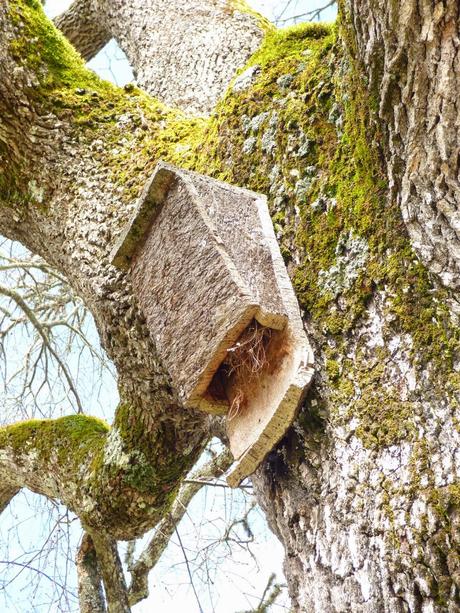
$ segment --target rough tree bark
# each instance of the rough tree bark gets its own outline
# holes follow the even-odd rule
[[[0,430],[0,472],[2,479],[1,510],[22,486],[62,501],[80,517],[89,536],[79,554],[80,573],[86,580],[86,599],[97,598],[102,575],[111,612],[129,608],[113,540],[138,537],[167,514],[183,478],[217,425],[201,414],[181,407],[156,354],[127,277],[109,265],[109,252],[134,206],[134,201],[159,158],[270,194],[271,212],[315,350],[318,366],[314,385],[293,428],[253,476],[258,498],[286,550],[286,574],[295,611],[458,611],[460,596],[459,429],[460,333],[457,318],[458,105],[456,99],[459,64],[459,10],[456,0],[392,2],[344,0],[338,29],[307,25],[285,32],[274,32],[236,1],[169,3],[80,0],[57,22],[88,58],[111,36],[118,38],[146,90],[192,113],[208,111],[232,75],[268,33],[259,51],[210,119],[186,117],[131,86],[121,90],[103,83],[85,70],[82,62],[44,17],[37,0],[7,0],[0,6],[0,231],[38,253],[64,274],[94,315],[103,344],[118,370],[121,399],[112,428],[86,415],[11,425]],[[196,3],[204,39],[217,45],[193,47],[193,39],[171,33],[173,25],[196,27]],[[82,35],[82,24],[94,24],[94,42]],[[174,53],[165,61],[165,40]]]
[[[135,0],[127,4],[124,0],[78,0],[55,23],[77,48],[85,59],[90,60],[111,37],[115,38],[127,56],[139,86],[168,104],[173,104],[191,113],[209,113],[233,76],[236,68],[242,66],[259,44],[262,32],[270,26],[262,17],[255,14],[251,15],[247,6],[237,0],[220,0],[201,2],[196,0],[174,1],[167,5],[159,0]]]

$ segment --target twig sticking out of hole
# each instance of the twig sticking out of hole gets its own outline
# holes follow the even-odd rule
[[[273,330],[260,325],[257,321],[254,320],[243,333],[233,347],[227,349],[227,357],[224,363],[227,367],[229,376],[234,373],[248,375],[250,379],[256,374],[260,372],[267,363],[266,349]]]

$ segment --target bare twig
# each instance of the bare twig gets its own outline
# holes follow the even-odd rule
[[[62,590],[66,589],[64,585],[58,583],[55,578],[52,577],[43,571],[32,566],[28,563],[22,563],[14,561],[0,560],[0,564],[11,566],[10,565],[21,567],[21,572],[26,569],[32,571],[45,577],[50,581],[57,584]],[[6,586],[2,586],[0,589],[4,590]]]
[[[191,479],[185,479],[182,483],[189,484],[198,484],[202,486],[218,487],[228,489],[232,489],[228,484],[224,482],[215,481],[211,481],[189,478]],[[244,484],[239,486],[239,489],[253,490],[253,486],[249,484]]]
[[[97,343],[89,314],[82,302],[73,292],[62,275],[37,256],[26,253],[21,247],[5,240],[0,246],[0,374],[5,396],[4,408],[1,421],[8,424],[10,412],[14,420],[20,416],[26,419],[37,416],[50,417],[55,406],[62,405],[60,395],[71,396],[72,403],[78,412],[82,412],[82,392],[91,393],[87,389],[89,380],[94,385],[101,385],[103,370],[111,373],[111,367]],[[80,389],[81,372],[90,370],[92,379],[84,378],[84,388]],[[14,354],[12,359],[8,350],[14,347]],[[98,393],[95,389],[91,394],[92,399]],[[98,372],[102,375],[97,379]]]
[[[13,300],[24,313],[39,335],[42,339],[44,345],[60,367],[70,389],[76,401],[78,409],[78,413],[83,413],[83,409],[78,392],[66,365],[57,353],[51,344],[47,333],[31,308],[27,304],[23,298],[16,292],[4,286],[0,286],[0,294],[1,294]]]
[[[201,604],[194,584],[193,579],[188,559],[182,542],[180,536],[179,532],[176,525],[175,532],[177,536],[179,543],[181,549],[183,554],[186,565],[189,578],[199,609],[200,613],[204,613]]]
[[[336,5],[337,0],[329,0],[327,3],[315,9],[305,12],[301,13],[282,19],[283,15],[285,15],[288,8],[292,5],[291,1],[286,3],[281,13],[275,19],[275,24],[284,24],[291,21],[295,23],[299,20],[314,21],[315,19],[319,19],[322,13],[329,8]]]

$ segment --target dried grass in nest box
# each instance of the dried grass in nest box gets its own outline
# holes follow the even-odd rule
[[[227,356],[222,365],[225,371],[227,380],[234,382],[232,392],[233,398],[230,404],[228,415],[228,419],[230,420],[237,416],[244,407],[246,403],[246,395],[242,388],[243,383],[246,385],[252,381],[256,380],[259,375],[268,364],[267,350],[272,334],[272,329],[260,325],[257,321],[253,320],[239,338],[235,345],[227,350]]]

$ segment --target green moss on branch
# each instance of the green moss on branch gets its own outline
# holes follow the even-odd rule
[[[20,422],[0,428],[0,448],[8,448],[19,457],[32,453],[41,461],[46,462],[52,459],[74,470],[101,450],[105,442],[109,428],[107,424],[101,420],[87,415],[70,415],[55,419],[31,420]]]
[[[192,165],[192,152],[201,138],[206,125],[206,120],[189,118],[179,111],[167,107],[134,86],[118,87],[101,79],[92,71],[87,68],[80,56],[46,16],[39,0],[9,0],[9,11],[16,31],[10,46],[10,52],[18,64],[23,66],[33,77],[34,84],[26,92],[37,116],[52,113],[62,124],[62,128],[68,131],[68,140],[74,140],[79,146],[88,148],[92,158],[100,164],[102,174],[107,175],[108,188],[121,190],[121,197],[128,202],[137,197],[159,158],[175,163],[188,166]],[[18,177],[8,177],[8,186],[24,183],[21,169],[17,168]],[[20,198],[25,205],[28,201],[21,189]],[[9,192],[14,195],[12,187]]]

